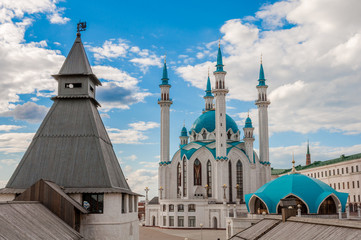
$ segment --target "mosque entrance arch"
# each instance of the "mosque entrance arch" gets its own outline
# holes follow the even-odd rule
[[[337,212],[337,206],[335,201],[332,196],[329,196],[322,202],[319,208],[318,214],[336,214]]]
[[[254,203],[254,211],[255,211],[254,213],[258,214],[262,214],[263,212],[268,213],[268,212],[267,208],[265,204],[260,198],[256,197]]]
[[[296,199],[296,206],[301,205],[301,213],[302,215],[307,214],[308,214],[308,208],[303,200],[302,201],[299,197],[292,195],[290,195],[286,197],[283,199],[287,199],[291,198]],[[280,203],[278,203],[277,212],[279,214],[283,213],[282,212],[281,208]]]
[[[216,228],[214,229],[218,228],[217,219],[216,217],[213,217],[213,228]]]
[[[156,226],[156,219],[154,215],[152,218],[152,226]]]

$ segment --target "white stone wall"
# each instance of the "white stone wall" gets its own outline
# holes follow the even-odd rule
[[[177,200],[166,200],[160,201],[160,204],[152,205],[147,205],[146,222],[146,226],[153,226],[153,217],[155,218],[156,226],[167,228],[200,228],[200,224],[203,224],[203,228],[215,228],[214,224],[216,219],[217,224],[217,228],[226,228],[226,219],[229,213],[233,214],[233,205],[230,206],[226,204],[208,204],[208,201],[200,200],[183,200],[179,199]],[[246,213],[246,208],[242,204],[236,206],[236,211],[239,213],[243,212]],[[178,216],[184,217],[184,226],[178,226]],[[195,217],[195,223],[194,227],[191,227],[189,221],[189,217],[193,217],[191,216]],[[195,204],[195,212],[190,212],[188,208],[190,204]],[[169,226],[169,217],[174,217],[174,226]],[[184,211],[178,211],[178,205],[183,203],[184,207]],[[170,211],[169,206],[171,203],[174,207],[174,211]],[[165,217],[166,221],[164,225],[163,221],[163,217]],[[163,211],[163,205],[165,205],[165,211]]]
[[[137,213],[134,208],[134,200],[132,197],[133,205],[133,211],[129,213],[129,206],[128,199],[129,195],[126,195],[126,213],[122,213],[122,198],[120,193],[110,193],[108,194],[104,194],[104,208],[102,214],[90,214],[82,215],[80,233],[87,239],[106,239],[113,240],[111,239],[138,240],[139,238],[139,223]],[[81,204],[81,194],[69,194],[70,196]]]

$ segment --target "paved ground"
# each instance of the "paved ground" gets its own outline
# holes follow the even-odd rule
[[[225,230],[202,230],[202,237],[201,234],[201,230],[193,229],[180,230],[176,229],[163,229],[155,227],[148,227],[140,226],[139,230],[140,232],[140,240],[184,240],[186,237],[189,240],[202,240],[200,239],[207,240],[225,240],[225,234],[226,234]]]

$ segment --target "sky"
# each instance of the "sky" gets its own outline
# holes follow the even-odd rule
[[[104,85],[98,88],[96,97],[101,105],[99,110],[112,142],[121,167],[133,191],[143,193],[146,186],[150,187],[150,197],[157,194],[157,174],[160,146],[160,109],[157,103],[163,61],[166,53],[171,88],[170,96],[173,100],[170,119],[170,151],[172,157],[179,147],[179,134],[184,122],[188,130],[205,107],[203,97],[209,68],[212,84],[219,38],[221,38],[224,68],[227,72],[226,83],[230,91],[227,97],[227,113],[235,120],[242,131],[248,110],[255,127],[255,138],[254,147],[258,152],[258,113],[254,102],[257,96],[256,88],[261,54],[271,103],[269,107],[270,159],[272,168],[290,168],[293,152],[297,166],[305,164],[306,145],[309,138],[312,161],[321,161],[361,152],[361,112],[360,108],[361,76],[361,2],[357,0],[305,0],[271,1],[240,0],[230,1],[104,1],[0,0],[0,136],[0,187],[4,186],[17,166],[42,120],[52,104],[51,97],[57,94],[56,82],[51,76],[59,71],[76,37],[76,24],[80,21],[87,21],[87,30],[82,33],[82,40],[94,72]]]

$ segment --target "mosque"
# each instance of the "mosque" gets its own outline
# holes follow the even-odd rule
[[[226,81],[225,77],[227,73],[223,68],[222,55],[220,45],[218,50],[216,70],[214,71],[215,83],[213,90],[211,86],[211,82],[208,76],[204,99],[205,103],[205,108],[200,116],[195,120],[189,132],[184,125],[179,136],[180,142],[179,149],[170,160],[169,146],[170,108],[173,102],[170,96],[170,85],[168,77],[166,62],[164,62],[163,75],[160,86],[161,92],[161,98],[157,101],[161,109],[161,146],[159,168],[158,172],[159,198],[146,203],[146,226],[158,226],[168,228],[225,228],[225,218],[228,204],[233,204],[238,212],[247,212],[245,201],[245,195],[255,191],[271,179],[271,171],[269,159],[268,114],[267,108],[270,102],[267,98],[267,87],[263,67],[261,62],[257,88],[259,97],[255,103],[258,107],[259,119],[259,157],[253,148],[254,141],[252,120],[248,115],[242,132],[232,118],[226,114],[226,96],[229,91],[226,87]]]

